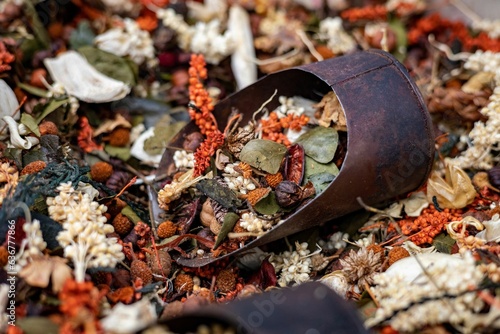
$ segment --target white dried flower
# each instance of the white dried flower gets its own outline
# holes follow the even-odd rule
[[[12,148],[16,148],[23,149],[27,150],[39,143],[39,139],[31,136],[26,136],[32,131],[28,131],[25,125],[17,123],[11,116],[4,116],[3,121],[7,124],[9,131],[10,136],[7,147]],[[24,138],[21,136],[25,136]]]
[[[15,272],[19,272],[30,262],[32,258],[42,256],[45,249],[47,245],[43,238],[42,233],[40,229],[40,223],[38,220],[34,219],[31,223],[26,221],[23,225],[23,229],[26,235],[25,239],[23,239],[21,244],[20,251],[16,255],[15,268],[12,268],[8,263],[6,267],[7,271]]]
[[[137,22],[129,18],[125,18],[123,21],[123,27],[119,27],[111,29],[97,36],[94,41],[98,48],[121,57],[126,56],[130,57],[135,63],[139,65],[145,62],[146,60],[154,58],[154,49],[153,42],[148,32],[139,28]]]
[[[455,326],[465,325],[482,309],[483,303],[474,289],[478,287],[485,275],[476,267],[474,259],[469,252],[463,259],[456,258],[452,261],[445,259],[436,261],[426,267],[425,271],[420,270],[421,274],[410,282],[404,273],[408,268],[401,268],[401,272],[395,271],[390,271],[377,275],[374,279],[376,286],[371,289],[380,304],[373,318],[369,318],[365,323],[369,328],[386,321],[396,330],[404,332],[414,332],[426,326],[444,323],[450,323]],[[421,265],[410,257],[397,262],[393,266],[399,263],[412,262],[416,265]]]
[[[365,247],[361,247],[358,251],[352,250],[349,253],[345,258],[339,260],[342,266],[342,270],[350,283],[357,284],[360,289],[364,289],[365,284],[369,285],[373,284],[373,279],[376,274],[381,268],[382,262],[382,252],[374,252],[373,250],[369,250]]]
[[[107,238],[106,234],[114,232],[113,226],[109,224],[105,224],[107,219],[103,214],[108,208],[92,200],[89,194],[74,190],[70,183],[63,183],[58,187],[59,195],[53,198],[48,198],[47,201],[49,213],[53,219],[62,223],[63,229],[56,238],[61,246],[64,247],[64,256],[72,260],[74,267],[75,280],[81,282],[84,280],[85,272],[87,268],[96,267],[113,267],[120,261],[124,259],[124,255],[122,251],[122,246],[117,243],[117,238]]]
[[[312,262],[309,256],[310,252],[308,249],[308,244],[304,242],[300,244],[297,242],[295,243],[296,251],[286,251],[278,255],[273,253],[272,254],[269,259],[270,263],[274,266],[276,273],[280,273],[278,283],[282,287],[288,286],[290,283],[299,284],[308,281],[310,278],[309,274],[311,271]]]
[[[187,151],[183,150],[177,150],[174,154],[173,158],[175,166],[177,169],[190,168],[194,168],[194,162],[195,162],[193,153],[188,153]]]
[[[183,19],[181,15],[176,14],[173,9],[161,9],[156,12],[158,19],[162,20],[164,25],[174,30],[178,36],[179,45],[183,50],[195,53],[199,53],[203,54],[207,62],[213,64],[218,64],[221,60],[230,55],[235,51],[236,44],[230,30],[222,33],[221,22],[216,19],[212,20],[207,23],[203,22],[198,22],[193,26],[188,25]]]
[[[347,244],[345,240],[348,239],[349,235],[348,234],[341,231],[340,231],[331,235],[329,239],[327,241],[321,240],[319,240],[319,244],[321,248],[331,251],[340,249],[345,248]]]
[[[274,219],[267,220],[258,218],[254,213],[251,212],[247,213],[243,213],[240,219],[240,226],[244,228],[250,232],[261,233],[271,229],[276,222],[276,220]]]
[[[356,43],[354,39],[345,31],[342,25],[343,21],[340,17],[330,17],[321,21],[319,25],[319,37],[322,39],[327,40],[327,47],[337,54],[342,54],[348,52],[352,50],[356,47]]]
[[[491,169],[496,159],[493,158],[491,151],[497,149],[500,142],[500,133],[498,130],[500,127],[500,53],[486,52],[479,50],[469,57],[464,66],[467,69],[478,72],[487,72],[495,74],[495,87],[492,94],[489,99],[489,104],[480,110],[481,113],[489,119],[485,122],[479,121],[474,124],[474,128],[470,131],[469,136],[472,145],[459,156],[450,162],[462,168]]]
[[[250,191],[256,189],[256,186],[251,179],[246,178],[239,172],[234,169],[239,165],[239,161],[238,163],[233,163],[227,164],[224,168],[224,173],[221,174],[224,178],[224,181],[231,190],[238,192],[242,194],[246,194]]]

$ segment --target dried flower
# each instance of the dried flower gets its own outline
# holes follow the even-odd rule
[[[276,219],[267,219],[265,220],[257,217],[254,213],[251,212],[247,213],[242,214],[239,222],[240,226],[250,232],[261,233],[270,229],[276,224]]]
[[[278,255],[273,253],[269,259],[269,260],[275,269],[276,273],[280,273],[278,283],[282,288],[292,283],[299,284],[307,281],[310,279],[309,274],[311,271],[311,267],[312,263],[309,255],[308,244],[306,243],[295,243],[296,251],[286,251]]]
[[[163,210],[168,210],[170,203],[176,200],[181,196],[184,191],[202,179],[209,177],[211,177],[211,174],[207,174],[206,176],[200,176],[193,178],[194,169],[191,169],[183,174],[177,181],[175,180],[170,183],[165,185],[163,189],[158,192],[158,202],[160,206]]]
[[[226,270],[221,270],[217,276],[216,281],[216,285],[219,291],[223,293],[227,293],[236,289],[236,280],[237,276],[236,275],[233,271],[229,269],[224,269]]]
[[[171,221],[168,220],[161,223],[158,227],[157,233],[159,238],[168,238],[176,234],[177,230],[177,226]]]
[[[229,188],[242,194],[247,194],[248,192],[256,189],[256,186],[253,181],[249,178],[244,177],[242,172],[238,171],[239,165],[243,163],[238,162],[234,163],[227,164],[224,168],[224,172],[222,174],[224,177],[224,181]]]
[[[381,268],[381,259],[382,253],[369,250],[364,246],[357,251],[351,250],[346,258],[340,259],[340,263],[342,264],[342,270],[346,275],[349,282],[356,283],[360,289],[364,290],[365,284],[372,285],[374,276]]]
[[[44,169],[47,165],[46,162],[39,160],[38,161],[34,161],[28,164],[22,169],[20,174],[21,176],[29,174],[34,174],[39,172]]]
[[[328,48],[332,50],[336,54],[341,54],[346,53],[352,50],[356,47],[356,43],[354,39],[346,32],[342,26],[343,22],[341,17],[330,17],[326,18],[319,23],[319,37],[324,40],[326,40]],[[350,22],[354,20],[350,13],[356,9],[350,9],[351,12],[345,11],[342,14],[342,18],[349,17]]]
[[[126,17],[123,21],[123,27],[119,27],[111,29],[102,34],[99,35],[93,40],[99,49],[112,53],[119,56],[129,56],[135,63],[140,65],[146,61],[154,58],[154,51],[153,42],[148,32],[140,29],[136,21]]]
[[[91,167],[90,173],[93,180],[99,182],[105,182],[109,179],[113,172],[113,168],[111,164],[108,163],[103,161],[100,161],[96,163]]]
[[[388,265],[390,266],[397,261],[403,258],[411,256],[410,255],[410,254],[405,248],[398,246],[394,247],[388,252]]]
[[[181,169],[194,168],[195,161],[193,153],[188,153],[187,151],[183,150],[177,150],[174,154],[173,158],[175,166],[177,169]]]
[[[121,237],[125,236],[133,229],[134,225],[132,221],[126,216],[121,213],[118,213],[114,218],[112,222],[113,228],[114,226],[114,231],[120,235]]]
[[[2,204],[4,199],[11,194],[13,194],[18,182],[19,174],[15,165],[11,165],[11,164],[7,162],[0,163],[0,205]]]
[[[189,292],[193,291],[194,284],[192,275],[181,273],[176,276],[176,277],[174,281],[174,287],[176,291],[181,292]]]
[[[58,188],[59,194],[56,198],[47,197],[47,202],[49,213],[53,219],[62,223],[63,231],[59,232],[57,239],[60,244],[64,249],[64,255],[73,261],[74,267],[75,278],[77,282],[83,282],[86,269],[92,267],[114,267],[116,263],[124,259],[124,255],[122,252],[122,246],[117,243],[117,238],[107,238],[106,234],[114,232],[113,226],[109,224],[105,224],[106,220],[103,214],[106,210],[105,206],[91,200],[90,196],[79,191],[75,191],[70,183],[62,183]]]
[[[86,153],[91,152],[94,150],[102,150],[103,148],[102,146],[95,143],[93,139],[93,130],[90,125],[87,117],[83,116],[79,120],[79,124],[80,128],[77,139],[79,147],[83,149]]]
[[[348,234],[341,231],[335,233],[333,233],[326,242],[323,240],[319,240],[319,246],[324,249],[330,251],[341,249],[346,247],[347,244],[345,240],[347,240],[349,236]]]

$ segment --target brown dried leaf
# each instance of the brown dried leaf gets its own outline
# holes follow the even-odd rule
[[[330,127],[332,122],[337,130],[347,131],[346,118],[342,107],[336,95],[332,90],[329,93],[325,95],[319,103],[315,105],[317,109],[321,114],[320,118],[318,122],[320,126],[326,127]]]
[[[432,173],[428,181],[427,190],[427,198],[431,203],[434,196],[435,196],[440,207],[458,209],[465,207],[473,201],[476,195],[476,191],[468,175],[463,170],[456,166],[449,163],[446,168],[444,180],[436,171]]]
[[[120,114],[116,114],[116,116],[114,120],[109,119],[101,123],[99,127],[94,131],[93,136],[95,137],[103,133],[107,133],[112,131],[116,128],[119,127],[130,128],[133,126]]]

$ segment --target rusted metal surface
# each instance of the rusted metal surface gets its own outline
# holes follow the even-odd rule
[[[368,205],[376,205],[403,195],[420,187],[426,180],[431,168],[434,154],[434,139],[431,128],[431,121],[420,93],[404,67],[389,54],[379,50],[370,50],[286,70],[268,75],[252,85],[230,96],[216,105],[214,113],[221,129],[225,127],[230,111],[235,108],[244,115],[241,125],[249,121],[254,111],[278,89],[276,96],[267,107],[271,110],[279,105],[278,95],[291,96],[298,95],[318,101],[331,90],[335,92],[344,110],[347,121],[347,154],[337,177],[324,191],[263,236],[247,244],[242,248],[225,256],[233,255],[309,228],[360,209],[358,196]],[[188,266],[201,266],[217,260],[208,254],[201,258],[190,259],[178,258],[180,264]],[[184,136],[197,129],[192,121],[172,141],[170,147],[181,147]],[[166,151],[160,164],[158,175],[162,174],[172,162],[173,151]],[[153,213],[159,222],[161,212],[157,210]]]

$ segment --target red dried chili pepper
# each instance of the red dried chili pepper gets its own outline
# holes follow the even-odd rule
[[[303,179],[305,167],[305,153],[303,147],[299,144],[293,144],[288,150],[288,155],[286,159],[285,166],[285,174],[286,180],[291,181],[299,185],[301,184]]]

